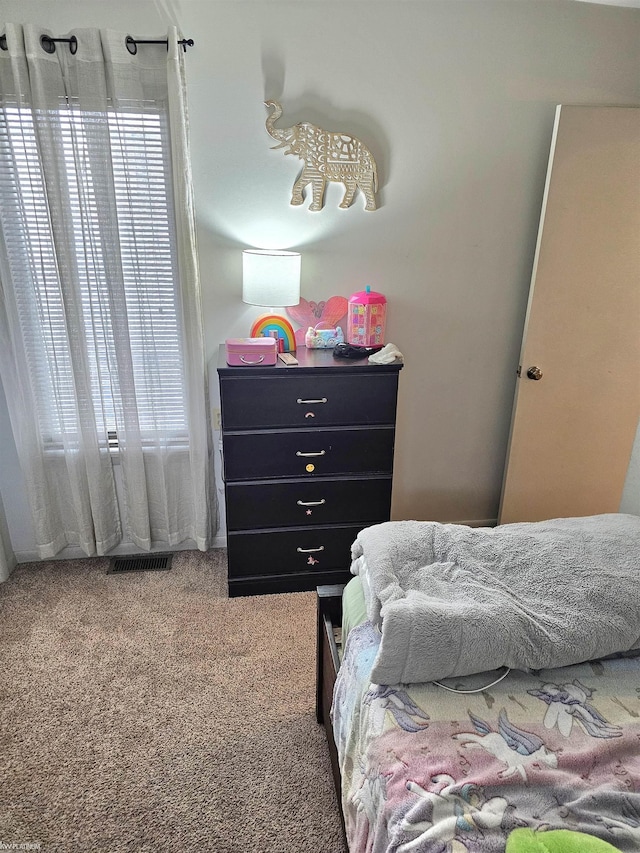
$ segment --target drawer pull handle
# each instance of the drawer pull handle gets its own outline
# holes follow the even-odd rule
[[[324,546],[321,546],[317,548],[303,549],[297,546],[297,552],[302,553],[312,553],[324,551]]]
[[[255,361],[247,359],[244,355],[240,355],[240,360],[245,364],[249,365],[253,365],[260,364],[264,359],[264,355],[259,356],[259,358]]]
[[[298,404],[323,404],[328,402],[328,398],[324,397],[320,399],[302,399],[298,398],[297,401]]]
[[[322,450],[317,452],[306,452],[296,451],[296,456],[301,457],[311,457],[324,456],[326,451]]]
[[[308,507],[324,505],[326,501],[322,499],[318,501],[304,501],[298,500],[296,505]]]

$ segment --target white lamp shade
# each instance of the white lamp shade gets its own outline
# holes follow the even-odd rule
[[[252,250],[243,250],[243,302],[253,305],[275,308],[296,305],[300,303],[300,281],[301,259],[300,253],[277,250]]]

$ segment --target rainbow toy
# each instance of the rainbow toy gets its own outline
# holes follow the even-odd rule
[[[285,352],[293,352],[296,348],[296,342],[293,327],[287,319],[281,316],[273,314],[264,314],[257,318],[251,328],[250,337],[269,337],[270,331],[276,331],[279,337],[284,340],[284,348]]]

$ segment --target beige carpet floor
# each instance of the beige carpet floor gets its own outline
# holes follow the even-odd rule
[[[0,843],[39,843],[42,853],[193,853],[344,853],[337,802],[333,792],[326,740],[314,716],[315,643],[315,596],[312,592],[227,599],[225,551],[176,553],[171,571],[109,575],[107,558],[20,565],[0,590]]]

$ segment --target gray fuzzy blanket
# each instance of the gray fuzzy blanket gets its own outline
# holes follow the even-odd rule
[[[503,525],[495,528],[476,528],[432,522],[402,521],[379,524],[361,531],[352,547],[352,572],[362,577],[369,619],[381,629],[382,639],[371,678],[376,684],[423,682],[487,671],[503,666],[526,670],[558,667],[595,659],[640,646],[640,517],[621,514]]]

